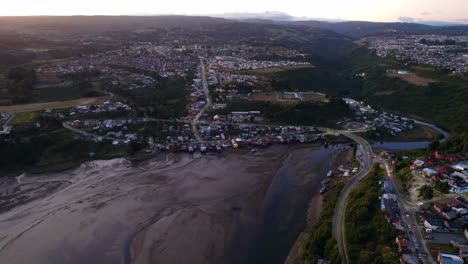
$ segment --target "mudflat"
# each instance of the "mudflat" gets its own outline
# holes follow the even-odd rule
[[[53,174],[35,175],[23,175],[15,179],[0,179],[0,201],[9,206],[0,213],[0,263],[143,263],[223,263],[230,256],[234,241],[239,241],[238,231],[255,227],[259,221],[264,195],[272,179],[282,162],[286,147],[275,146],[267,149],[275,155],[253,154],[191,157],[187,155],[169,155],[163,159],[147,161],[136,165],[124,159],[88,162],[73,170]]]

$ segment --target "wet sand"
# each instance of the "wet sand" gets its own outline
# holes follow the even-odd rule
[[[54,185],[46,196],[42,188],[36,196],[23,192],[15,200],[22,201],[0,214],[0,263],[149,263],[226,263],[233,253],[232,249],[241,241],[250,239],[238,235],[258,226],[264,195],[282,162],[286,147],[274,146],[265,150],[276,155],[248,154],[242,155],[204,156],[193,159],[187,155],[171,155],[163,160],[151,160],[135,166],[125,159],[89,162],[76,169],[59,173],[22,177],[19,186],[25,190],[24,185],[44,187],[42,183],[61,182],[60,186]],[[4,200],[7,188],[5,184],[0,184],[0,198]]]

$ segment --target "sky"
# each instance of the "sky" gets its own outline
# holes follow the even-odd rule
[[[286,1],[270,0],[149,0],[45,0],[38,1],[34,0],[3,0],[0,6],[0,16],[47,15],[147,15],[168,14],[191,15],[213,15],[218,16],[228,13],[264,13],[268,11],[267,15],[276,12],[302,18],[378,21],[384,21],[391,22],[396,21],[407,22],[430,21],[443,21],[461,23],[468,23],[468,0],[290,0]]]

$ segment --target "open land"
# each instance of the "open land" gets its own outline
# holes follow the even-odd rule
[[[49,109],[55,109],[68,108],[83,105],[97,105],[101,104],[105,101],[108,96],[102,96],[100,97],[89,97],[73,100],[63,101],[59,101],[43,103],[38,103],[24,104],[5,106],[0,106],[0,112],[16,113],[37,111]]]
[[[434,83],[437,81],[430,79],[418,76],[419,75],[411,74],[404,75],[402,74],[388,74],[385,76],[392,78],[399,78],[407,82],[418,86],[427,87],[429,84]]]
[[[283,67],[265,68],[257,69],[250,71],[256,74],[268,74],[282,72],[290,70],[301,69],[310,68],[314,68],[316,67],[310,64],[305,64],[303,65],[299,65]]]

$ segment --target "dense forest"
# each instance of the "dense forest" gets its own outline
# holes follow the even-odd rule
[[[382,180],[383,171],[377,164],[369,173],[357,186],[349,195],[345,212],[345,243],[347,243],[347,250],[350,263],[372,263],[376,264],[393,263],[398,263],[398,256],[394,242],[397,232],[394,226],[387,222],[380,208],[380,202],[379,198],[382,192],[381,186],[378,182]]]

